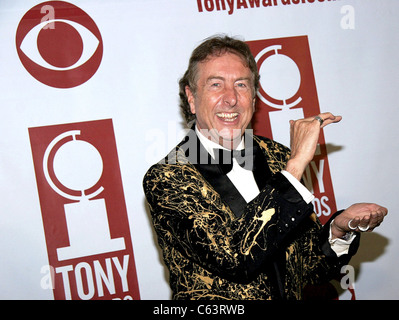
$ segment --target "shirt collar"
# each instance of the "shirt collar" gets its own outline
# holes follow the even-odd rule
[[[214,149],[221,149],[228,150],[228,149],[211,140],[201,133],[196,124],[195,126],[195,131],[200,141],[209,154],[214,158],[215,158],[214,151]],[[238,150],[244,149],[244,137],[242,137],[240,142],[236,149],[237,150]]]

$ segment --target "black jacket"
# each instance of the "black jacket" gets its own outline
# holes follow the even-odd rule
[[[254,163],[254,177],[260,188],[260,194],[248,204],[227,177],[219,168],[217,164],[203,164],[196,161],[204,151],[193,129],[185,139],[161,162],[152,166],[145,175],[143,183],[144,190],[150,209],[159,244],[163,252],[164,261],[170,272],[170,285],[175,299],[301,299],[304,286],[329,280],[336,276],[357,250],[359,237],[351,245],[349,254],[337,257],[328,244],[329,222],[323,228],[313,210],[312,204],[306,204],[296,190],[280,172],[285,167],[290,155],[289,149],[269,139],[254,136],[254,145],[260,148]]]

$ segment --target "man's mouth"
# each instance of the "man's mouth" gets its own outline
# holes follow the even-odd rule
[[[238,118],[239,113],[216,113],[216,116],[224,121],[232,122]]]

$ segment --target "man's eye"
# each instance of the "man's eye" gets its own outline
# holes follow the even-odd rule
[[[245,88],[248,86],[244,83],[237,83],[237,87],[241,88]]]

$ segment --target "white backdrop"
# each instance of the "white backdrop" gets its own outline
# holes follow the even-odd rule
[[[150,165],[163,157],[182,137],[183,122],[178,106],[178,80],[186,69],[191,50],[205,38],[217,33],[242,36],[246,41],[304,35],[308,36],[321,112],[330,111],[343,116],[342,123],[324,129],[326,143],[330,145],[329,164],[338,208],[344,208],[355,202],[375,202],[388,207],[390,213],[383,224],[374,233],[364,234],[358,254],[351,262],[356,272],[356,295],[358,299],[398,299],[399,276],[396,266],[398,259],[398,218],[395,211],[398,206],[398,165],[397,120],[399,113],[395,102],[399,87],[397,58],[399,54],[399,2],[395,0],[368,0],[304,1],[298,4],[283,5],[284,1],[276,1],[276,6],[251,8],[248,1],[234,1],[235,10],[229,15],[227,1],[225,10],[206,11],[205,6],[219,1],[200,1],[204,12],[199,12],[196,0],[79,0],[69,1],[83,10],[94,20],[101,33],[104,51],[100,67],[91,79],[77,87],[60,89],[48,86],[38,81],[27,72],[17,54],[15,40],[18,24],[27,11],[42,2],[33,0],[2,0],[0,6],[0,133],[0,254],[1,299],[53,299],[52,290],[41,288],[42,267],[49,264],[30,144],[28,128],[112,118],[115,133],[121,174],[133,245],[141,299],[170,299],[166,270],[162,264],[142,192],[142,177]],[[238,8],[237,3],[248,3],[248,8]]]

